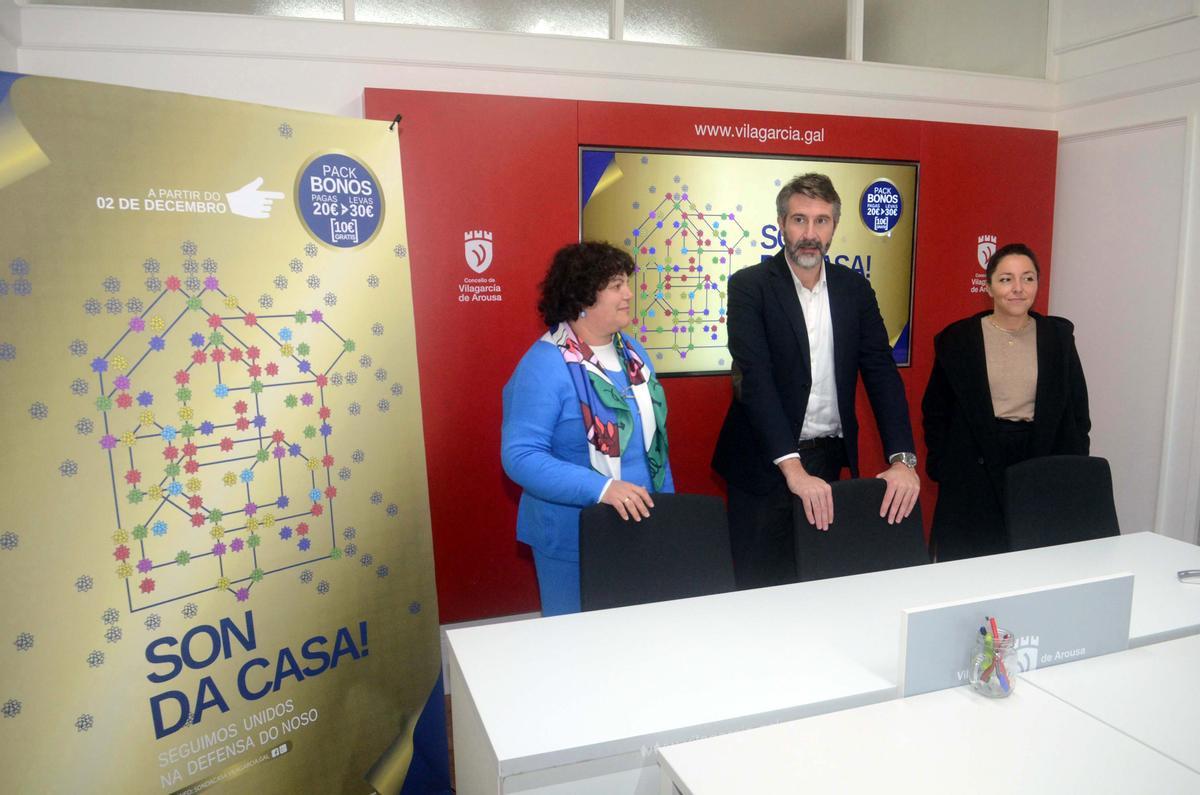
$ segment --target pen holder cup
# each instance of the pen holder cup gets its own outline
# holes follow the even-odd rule
[[[975,653],[972,659],[969,682],[976,691],[990,698],[1001,698],[1009,696],[1015,686],[1019,670],[1019,662],[1014,649],[1014,639],[1012,634],[1000,629],[998,640],[982,635],[977,636]]]

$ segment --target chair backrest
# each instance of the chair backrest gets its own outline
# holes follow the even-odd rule
[[[797,572],[800,581],[813,580],[926,564],[930,562],[918,503],[908,517],[893,525],[879,515],[887,483],[880,478],[860,478],[831,483],[834,507],[834,520],[827,531],[820,531],[805,518],[803,506],[798,497],[793,497],[793,508]]]
[[[1004,501],[1005,520],[1011,550],[1019,550],[1118,535],[1120,531],[1114,503],[1112,479],[1109,464],[1105,458],[1071,455],[1037,457],[1007,468]]]
[[[585,611],[733,591],[735,585],[728,529],[724,504],[720,497],[688,494],[654,494],[651,516],[639,522],[622,520],[612,506],[600,504],[583,509],[580,518],[580,563],[581,607]]]

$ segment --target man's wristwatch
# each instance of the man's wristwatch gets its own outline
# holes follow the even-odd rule
[[[898,462],[902,463],[910,469],[915,469],[917,462],[917,458],[915,454],[911,452],[899,452],[893,454],[888,457],[888,463],[891,464]]]

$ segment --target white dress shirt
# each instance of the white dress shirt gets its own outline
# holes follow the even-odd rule
[[[807,329],[810,354],[811,386],[800,436],[801,440],[842,435],[843,431],[838,408],[834,369],[834,351],[833,330],[829,304],[825,264],[821,265],[820,278],[811,290],[805,287],[789,264],[789,269],[803,313]],[[790,454],[775,460],[776,464],[787,458],[799,456]]]

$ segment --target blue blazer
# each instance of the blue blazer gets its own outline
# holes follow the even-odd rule
[[[806,322],[783,252],[773,258],[735,273],[728,283],[728,336],[732,360],[734,396],[719,436],[712,463],[717,472],[744,491],[764,495],[784,480],[773,460],[796,451],[811,388],[811,364]],[[834,345],[834,375],[846,454],[852,476],[858,477],[858,426],[855,410],[856,384],[861,374],[881,435],[885,454],[915,452],[908,405],[873,289],[864,277],[845,267],[825,263]]]
[[[523,489],[518,511],[517,538],[547,556],[563,560],[578,560],[578,518],[582,508],[597,503],[608,478],[590,467],[580,404],[561,354],[553,344],[538,339],[523,356],[503,390],[502,465],[507,475]],[[640,344],[623,334],[625,344],[633,348],[652,370],[649,358]],[[667,461],[663,492],[674,492],[672,472]]]

